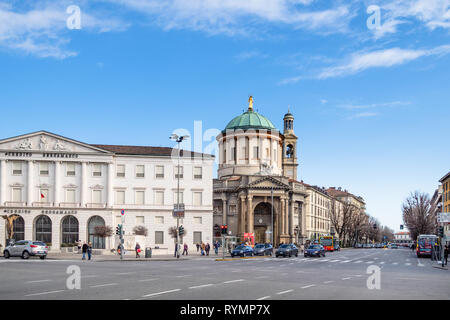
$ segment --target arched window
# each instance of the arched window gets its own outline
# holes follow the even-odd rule
[[[13,238],[16,242],[19,241],[24,240],[24,219],[21,217],[20,217],[13,221],[13,229],[14,235],[13,233]]]
[[[95,231],[95,227],[100,226],[105,226],[105,222],[103,218],[99,216],[94,216],[89,219],[88,226],[88,241],[92,243],[92,248],[97,249],[105,249],[105,238],[97,235]]]
[[[40,215],[36,220],[35,225],[35,240],[37,241],[41,241],[47,244],[51,243],[52,241],[52,223],[49,217],[44,215]]]
[[[65,244],[72,244],[76,243],[79,239],[79,224],[77,219],[73,216],[70,215],[63,218],[61,228],[62,226],[62,243]]]

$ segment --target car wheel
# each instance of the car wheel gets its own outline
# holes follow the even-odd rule
[[[5,250],[4,253],[4,257],[5,259],[9,259],[10,257],[10,253],[9,252]]]
[[[24,251],[22,254],[22,259],[28,259],[30,255],[29,255],[28,251]]]
[[[298,252],[294,255],[297,257],[298,257]]]
[[[40,259],[43,260],[46,258],[46,255],[42,256],[40,256]]]

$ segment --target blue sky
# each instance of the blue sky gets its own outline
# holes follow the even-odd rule
[[[299,138],[300,180],[321,186],[340,186],[366,199],[368,212],[396,231],[401,223],[401,203],[410,192],[416,189],[433,194],[440,178],[449,171],[450,67],[450,3],[446,0],[323,1],[319,0],[95,0],[63,1],[0,1],[0,104],[1,116],[0,137],[8,137],[43,129],[89,143],[171,146],[168,136],[176,129],[184,128],[194,135],[194,121],[202,121],[203,133],[208,129],[222,130],[231,119],[246,109],[248,96],[253,94],[256,109],[280,128],[289,104],[295,118],[295,131]],[[80,7],[81,29],[68,29],[67,20],[72,14],[65,12],[71,4]],[[371,5],[380,6],[380,28],[369,29],[367,8]]]

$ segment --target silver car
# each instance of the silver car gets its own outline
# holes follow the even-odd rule
[[[11,257],[18,256],[22,257],[22,259],[27,259],[31,256],[38,256],[42,259],[45,259],[48,253],[48,246],[44,243],[40,241],[21,240],[14,243],[10,243],[4,250],[4,258],[7,259]]]

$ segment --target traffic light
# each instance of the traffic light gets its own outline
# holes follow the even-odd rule
[[[180,236],[184,235],[184,227],[181,225],[179,228],[179,234]]]
[[[377,229],[377,224],[373,224],[373,229]]]
[[[116,235],[121,235],[122,231],[122,226],[120,223],[116,228]]]
[[[228,229],[227,225],[224,225],[223,231],[223,235],[224,233],[226,236],[227,232],[227,227]]]
[[[400,225],[400,230],[403,230],[404,228],[404,226],[402,225]]]
[[[442,237],[440,238],[444,237],[444,228],[445,227],[441,226],[439,228],[439,237]]]

